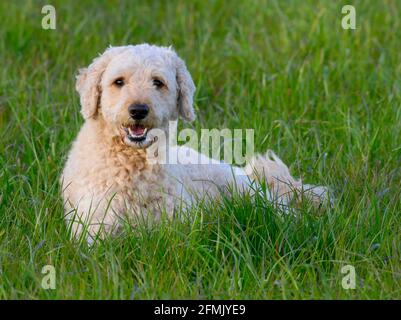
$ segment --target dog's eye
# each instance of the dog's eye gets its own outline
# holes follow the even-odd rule
[[[158,79],[153,79],[153,84],[157,89],[158,87],[158,89],[163,87],[165,86],[163,82]]]
[[[119,87],[120,87],[124,86],[125,82],[124,84],[124,80],[123,78],[119,78],[115,80],[113,84]]]

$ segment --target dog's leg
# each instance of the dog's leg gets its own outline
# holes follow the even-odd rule
[[[329,199],[328,190],[326,187],[308,185],[304,185],[301,180],[295,179],[290,173],[288,168],[274,152],[270,150],[268,150],[265,156],[259,155],[251,159],[250,163],[245,168],[245,173],[253,179],[258,181],[265,178],[273,201],[281,204],[287,207],[292,201],[299,202],[304,198],[307,198],[314,206],[319,207],[324,201]]]
[[[66,216],[67,227],[71,229],[72,238],[77,239],[84,237],[89,245],[93,245],[97,239],[104,239],[106,235],[115,234],[119,229],[118,218],[111,205],[111,201],[108,202],[104,200],[97,202],[93,199],[86,201],[81,200],[78,205],[72,206],[70,203]]]

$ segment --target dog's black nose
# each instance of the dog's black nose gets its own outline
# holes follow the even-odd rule
[[[130,106],[129,105],[128,111],[131,117],[136,120],[141,120],[145,118],[148,115],[149,111],[149,107],[145,104],[134,104]]]

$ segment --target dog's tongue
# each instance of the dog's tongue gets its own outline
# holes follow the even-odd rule
[[[144,134],[145,129],[146,128],[140,125],[133,125],[131,128],[133,134],[138,135],[136,136],[140,136]]]

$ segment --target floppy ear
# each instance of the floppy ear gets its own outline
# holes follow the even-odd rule
[[[100,97],[100,88],[99,88],[102,75],[106,68],[112,57],[126,49],[128,47],[111,47],[106,50],[103,54],[93,60],[93,62],[86,68],[80,69],[78,74],[76,78],[76,89],[80,95],[81,111],[82,116],[86,119],[93,117],[96,115]]]
[[[178,95],[177,102],[179,113],[185,121],[192,121],[196,118],[195,112],[193,106],[193,97],[196,89],[194,83],[190,74],[186,67],[184,61],[177,56],[177,71],[176,76],[178,87]]]

